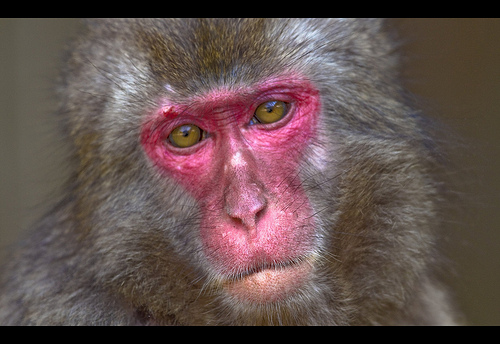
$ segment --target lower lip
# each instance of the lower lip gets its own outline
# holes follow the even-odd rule
[[[294,293],[307,281],[312,270],[311,264],[307,262],[291,265],[281,268],[270,268],[259,271],[246,276],[241,279],[227,282],[224,286],[228,293],[240,300],[245,302],[256,303],[269,303],[282,301]]]

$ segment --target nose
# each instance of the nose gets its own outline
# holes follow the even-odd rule
[[[264,185],[259,179],[255,163],[251,157],[238,151],[226,167],[225,180],[226,178],[224,200],[226,213],[235,220],[240,222],[246,230],[248,230],[250,235],[255,235],[257,231],[257,226],[259,217],[264,211],[267,205],[267,199]]]

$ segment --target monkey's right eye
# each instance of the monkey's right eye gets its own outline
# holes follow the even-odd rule
[[[185,124],[175,128],[169,135],[168,138],[169,142],[175,147],[180,148],[187,148],[192,146],[196,144],[206,137],[206,133],[201,129],[197,126],[192,124]]]

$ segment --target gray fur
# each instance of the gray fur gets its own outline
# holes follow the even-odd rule
[[[448,296],[435,277],[435,268],[440,263],[435,234],[440,225],[440,192],[434,148],[417,112],[408,102],[398,80],[399,57],[394,52],[395,44],[380,20],[152,20],[115,20],[89,20],[85,31],[70,48],[60,86],[62,129],[72,150],[72,174],[60,202],[39,224],[13,254],[0,277],[0,324],[38,325],[219,324],[454,324]],[[321,227],[318,231],[318,270],[302,293],[283,303],[262,307],[249,307],[227,297],[211,283],[211,272],[203,256],[197,232],[199,215],[196,203],[177,186],[159,174],[142,150],[138,139],[144,114],[155,107],[155,100],[164,95],[175,101],[221,86],[234,87],[250,84],[285,71],[296,71],[308,77],[321,93],[322,107],[320,131],[302,165],[300,175]]]

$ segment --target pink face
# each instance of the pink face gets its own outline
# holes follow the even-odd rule
[[[312,269],[306,261],[313,251],[315,227],[311,205],[301,185],[299,167],[305,148],[316,132],[320,102],[318,91],[306,79],[291,77],[267,80],[253,86],[232,90],[218,89],[178,104],[165,101],[155,114],[148,118],[142,129],[142,144],[147,154],[164,173],[175,180],[198,201],[202,216],[199,232],[205,254],[209,262],[222,280],[227,292],[243,301],[252,302],[272,302],[284,299],[298,289],[307,279]],[[252,124],[252,119],[258,106],[269,101],[279,101],[287,103],[287,114],[277,122],[266,124]],[[200,128],[205,134],[202,140],[187,148],[176,147],[169,142],[169,134],[182,124],[192,124]]]

